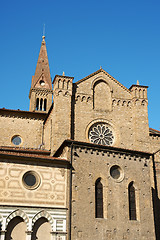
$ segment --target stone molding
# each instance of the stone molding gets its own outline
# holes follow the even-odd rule
[[[32,228],[34,224],[39,218],[43,217],[46,218],[53,228],[52,224],[53,226],[53,221],[52,217],[47,211],[43,210],[41,211],[34,216],[32,220]]]
[[[26,213],[19,209],[18,209],[16,210],[9,215],[6,219],[6,228],[8,224],[13,218],[18,216],[22,218],[28,227],[29,219],[26,214]]]
[[[87,154],[89,153],[92,154],[104,156],[120,159],[127,159],[127,157],[129,161],[135,161],[142,162],[144,165],[144,167],[149,167],[149,162],[151,161],[151,157],[144,156],[144,157],[137,155],[137,152],[136,154],[130,153],[122,153],[116,152],[105,150],[104,150],[93,148],[88,147],[74,146],[74,156],[78,155],[79,152],[83,152]]]

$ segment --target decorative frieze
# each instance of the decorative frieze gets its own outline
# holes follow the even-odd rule
[[[130,108],[134,106],[147,106],[148,104],[148,100],[146,99],[139,99],[136,98],[132,99],[112,99],[112,106],[114,107],[118,106],[119,107],[125,107]]]
[[[30,238],[34,228],[34,226],[39,219],[44,218],[45,218],[50,225],[51,226],[52,234],[53,235],[59,236],[63,236],[62,240],[63,239],[66,239],[66,210],[64,209],[41,209],[35,208],[31,209],[22,207],[15,209],[10,207],[6,208],[0,209],[0,213],[1,219],[0,217],[1,229],[1,237],[4,231],[4,236],[7,229],[7,227],[11,220],[15,218],[16,217],[20,217],[26,224],[26,236],[27,234],[29,240],[32,239]]]
[[[58,88],[54,90],[54,96],[62,96],[67,97],[72,96],[72,92],[68,90],[60,89]]]
[[[101,149],[94,147],[93,148],[89,147],[84,147],[76,146],[74,149],[74,158],[76,161],[76,155],[79,159],[79,153],[92,154],[99,155],[100,157],[107,158],[112,158],[123,161],[127,159],[130,161],[134,161],[141,162],[143,163],[145,167],[148,166],[149,161],[151,161],[151,158],[148,156],[141,156],[136,153],[137,154],[126,152],[127,153],[115,151],[111,149],[110,151],[102,149]]]
[[[84,103],[92,102],[93,100],[93,99],[92,95],[82,94],[77,94],[75,98],[76,102],[84,102],[82,103],[86,102]]]

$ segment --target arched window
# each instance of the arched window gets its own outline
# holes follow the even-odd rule
[[[93,92],[93,107],[95,110],[99,110],[106,111],[111,110],[112,104],[111,94],[111,90],[109,86],[105,81],[101,80],[97,81],[94,85]]]
[[[9,223],[6,230],[5,236],[5,240],[12,240],[10,239],[22,240],[26,239],[26,233],[25,235],[26,229],[26,224],[21,217],[17,216],[18,217],[14,217]]]
[[[38,110],[42,111],[43,99],[41,97],[40,104],[40,109]]]
[[[146,98],[146,92],[147,91],[143,90],[143,98]]]
[[[69,85],[70,81],[68,81],[67,84],[67,89],[69,89]]]
[[[39,110],[39,98],[37,98],[36,101],[36,110]]]
[[[47,107],[47,99],[44,99],[44,111],[46,111]]]
[[[136,202],[135,189],[133,183],[134,182],[131,182],[128,187],[128,191],[129,203],[129,219],[132,220],[137,220],[136,211]]]
[[[136,87],[135,92],[135,97],[138,97],[138,91]]]
[[[58,82],[58,88],[60,88],[61,84],[61,79],[59,79]]]
[[[103,218],[103,186],[101,182],[101,178],[98,178],[95,184],[95,217],[98,218]]]
[[[51,226],[47,219],[43,217],[42,217],[36,221],[33,227],[32,231],[31,240],[37,240],[35,239],[41,240],[48,239],[46,240],[51,240]]]

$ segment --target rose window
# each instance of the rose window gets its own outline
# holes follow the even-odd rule
[[[114,138],[113,133],[109,126],[107,125],[109,124],[102,123],[98,122],[100,123],[97,123],[92,126],[91,127],[89,131],[89,139],[91,143],[99,144],[104,145],[109,145],[109,146],[113,144]]]

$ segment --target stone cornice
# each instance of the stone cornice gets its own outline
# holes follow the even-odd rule
[[[69,80],[69,79],[73,80],[75,78],[73,77],[66,76],[60,75],[55,75],[55,76],[52,83],[53,85],[56,79],[57,78],[61,78],[65,79],[65,78]]]
[[[143,88],[148,88],[148,86],[138,85],[134,85],[136,84],[132,85],[129,89],[130,91],[132,87]]]
[[[59,152],[66,146],[70,146],[79,147],[86,149],[97,151],[106,152],[110,152],[120,154],[125,154],[133,156],[142,156],[148,159],[153,155],[152,153],[140,151],[129,149],[121,148],[110,146],[100,145],[87,142],[84,142],[72,140],[68,139],[67,141],[66,139],[55,153],[54,155],[55,157],[58,156]]]
[[[50,163],[51,164],[68,165],[69,163],[69,161],[68,160],[63,158],[53,157],[49,155],[50,153],[49,151],[28,149],[20,149],[8,148],[7,150],[7,147],[0,147],[0,159],[4,160],[5,159],[12,161],[17,160],[23,161],[22,160],[26,161],[31,164],[31,163],[36,164],[32,161],[38,161],[38,164],[40,164],[40,162],[44,164]]]
[[[0,146],[0,151],[12,152],[27,153],[37,154],[44,155],[50,155],[51,151],[50,150],[38,149],[30,148],[16,147],[4,146]]]
[[[37,92],[51,93],[53,93],[53,90],[47,89],[33,88],[31,88],[30,91]]]
[[[47,89],[33,88],[31,88],[29,94],[29,100],[31,97],[31,92],[36,92],[45,93],[49,93],[53,94],[53,90]]]
[[[0,110],[0,116],[3,117],[7,117],[12,118],[10,117],[17,118],[28,119],[43,120],[46,118],[47,114],[48,113],[40,112],[42,113],[36,112],[26,111],[18,110],[14,110],[2,108]]]

